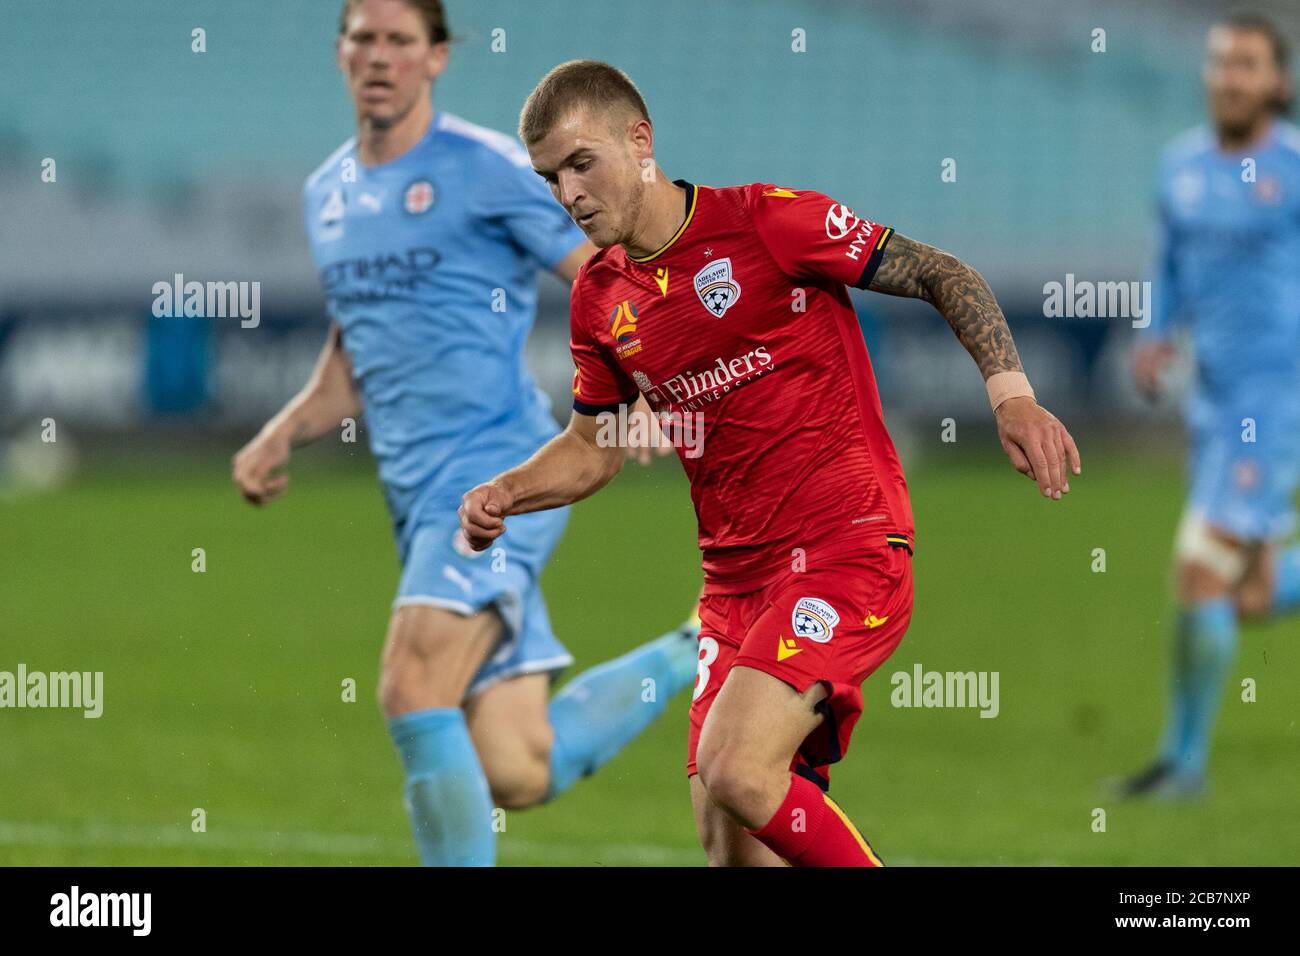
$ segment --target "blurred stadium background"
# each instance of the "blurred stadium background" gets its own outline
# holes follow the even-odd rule
[[[1182,496],[1178,401],[1146,406],[1127,381],[1128,319],[1044,319],[1045,282],[1141,280],[1150,248],[1155,157],[1168,139],[1203,119],[1199,69],[1205,28],[1223,8],[1211,3],[782,0],[743,3],[447,0],[456,46],[436,106],[511,133],[527,90],[556,61],[594,56],[623,66],[643,89],[657,127],[659,161],[670,174],[713,185],[763,180],[826,191],[868,216],[951,251],[981,268],[1002,301],[1041,399],[1075,430],[1085,453],[1085,474],[1064,506],[1046,507],[1002,461],[977,373],[940,318],[922,304],[861,295],[859,310],[912,486],[918,522],[918,609],[907,641],[867,688],[868,709],[835,792],[889,862],[1140,864],[1294,863],[1300,850],[1295,692],[1300,666],[1295,623],[1248,627],[1237,671],[1261,682],[1259,703],[1224,706],[1208,800],[1191,806],[1112,805],[1100,784],[1149,756],[1165,697],[1168,551]],[[291,494],[263,513],[245,507],[228,481],[228,456],[305,381],[327,327],[298,205],[303,178],[352,131],[350,107],[332,59],[339,3],[309,0],[10,4],[0,45],[7,75],[0,101],[0,669],[104,670],[105,715],[0,710],[0,863],[412,863],[398,769],[373,698],[374,674],[398,566],[365,444],[324,443],[296,454]],[[698,589],[698,559],[686,483],[671,460],[625,476],[580,507],[546,580],[557,630],[585,666],[675,624]],[[551,808],[511,815],[501,853],[506,864],[699,864],[684,777],[685,699],[611,766]],[[919,662],[928,669],[1000,671],[1001,715],[891,709],[887,675]],[[154,282],[187,279],[261,282],[261,322],[151,317]],[[567,290],[546,278],[529,360],[562,416],[568,409]],[[1300,10],[1281,3],[1254,3],[1299,37]],[[1095,806],[1110,812],[1106,834],[1090,829]],[[940,419],[956,419],[957,442],[940,441]],[[358,703],[340,702],[343,679],[357,680]],[[192,809],[208,812],[207,833],[190,831]],[[207,550],[207,572],[191,573],[194,547]],[[1107,573],[1092,573],[1093,549],[1106,549]],[[790,52],[794,29],[806,30],[807,53]],[[206,53],[191,52],[192,29],[206,31]],[[940,181],[943,159],[956,159],[956,182]],[[1090,51],[1096,27],[1106,29],[1106,53]],[[506,52],[490,50],[495,28],[505,29]],[[58,427],[54,444],[40,440],[45,419]],[[45,159],[56,160],[56,182],[41,180]]]

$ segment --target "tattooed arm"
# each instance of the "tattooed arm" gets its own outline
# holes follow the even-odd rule
[[[886,246],[877,269],[867,288],[876,292],[928,301],[941,313],[977,365],[985,381],[999,372],[1024,372],[1008,325],[987,283],[977,271],[948,253],[894,232]],[[1067,430],[1053,415],[1028,396],[1004,400],[995,411],[1000,441],[1015,469],[1035,480],[1045,496],[1056,498],[1069,491],[1067,467],[1077,476],[1082,470],[1078,450]]]
[[[894,233],[885,249],[880,264],[867,289],[891,295],[922,299],[932,304],[941,313],[978,366],[984,379],[1002,371],[1023,371],[1009,328],[989,286],[979,273],[953,256],[933,247]]]

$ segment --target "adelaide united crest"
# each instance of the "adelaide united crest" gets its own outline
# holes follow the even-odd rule
[[[694,276],[694,287],[703,305],[716,317],[720,318],[735,304],[741,293],[740,285],[733,277],[730,257],[725,257],[708,264]]]

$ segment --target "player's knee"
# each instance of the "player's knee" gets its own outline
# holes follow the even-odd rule
[[[435,690],[422,687],[410,679],[410,675],[399,670],[383,670],[377,688],[377,697],[381,709],[386,717],[391,718],[422,710],[440,708],[453,708],[459,706],[450,694],[440,694]]]
[[[445,681],[435,679],[441,650],[447,645],[444,636],[435,630],[426,628],[404,627],[399,620],[391,630],[381,665],[377,696],[382,710],[387,716],[392,717],[422,709],[460,707],[463,688],[444,686]]]
[[[1246,570],[1247,554],[1242,544],[1230,535],[1210,525],[1202,514],[1189,511],[1181,521],[1176,540],[1177,582],[1180,601],[1185,604],[1221,598],[1230,595]]]
[[[1187,605],[1225,597],[1232,593],[1232,585],[1218,571],[1194,560],[1181,560],[1177,567],[1177,588],[1180,604]]]
[[[754,816],[755,808],[762,805],[765,788],[761,770],[737,748],[724,744],[714,747],[701,747],[697,755],[697,765],[700,779],[713,802],[723,809],[741,819],[749,820]]]

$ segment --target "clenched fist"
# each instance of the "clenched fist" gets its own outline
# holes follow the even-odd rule
[[[283,470],[287,465],[290,457],[291,445],[289,438],[278,430],[262,431],[232,457],[232,477],[246,500],[255,505],[264,505],[282,493],[288,485],[289,477]]]
[[[1146,398],[1153,401],[1159,398],[1163,385],[1164,376],[1178,353],[1174,344],[1164,341],[1142,343],[1135,351],[1133,357],[1133,378],[1138,389]]]
[[[504,517],[510,513],[513,497],[502,485],[492,481],[475,487],[464,495],[458,512],[462,530],[471,548],[476,551],[482,551],[505,532]]]

